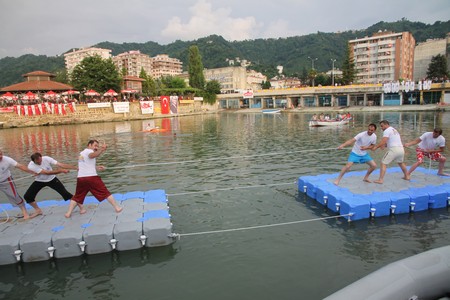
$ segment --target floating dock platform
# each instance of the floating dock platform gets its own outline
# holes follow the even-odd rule
[[[110,204],[106,201],[99,202],[92,196],[87,197],[84,202],[87,212],[80,215],[77,207],[70,218],[65,218],[64,214],[67,210],[69,201],[58,200],[39,201],[39,205],[44,214],[31,219],[25,220],[15,217],[20,213],[20,209],[9,204],[0,204],[0,214],[3,213],[0,223],[0,265],[12,264],[20,261],[27,262],[42,261],[57,258],[75,257],[84,254],[94,254],[110,252],[114,250],[121,251],[136,249],[143,247],[153,247],[169,245],[175,241],[175,236],[172,231],[172,226],[167,197],[164,190],[152,190],[144,192],[140,191],[123,194],[114,194],[115,199],[123,208],[122,212],[116,213]]]
[[[403,173],[399,167],[387,168],[383,184],[370,183],[362,181],[367,171],[354,171],[346,173],[337,187],[333,181],[338,177],[339,173],[299,177],[298,184],[298,190],[345,218],[349,221],[400,214],[439,208],[444,208],[450,205],[450,177],[437,175],[437,171],[419,167],[412,174],[410,181],[402,179]],[[377,179],[379,175],[379,168],[371,174],[371,180]]]

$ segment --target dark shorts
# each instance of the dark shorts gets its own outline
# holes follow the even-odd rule
[[[99,176],[92,176],[88,177],[81,177],[77,178],[77,181],[75,194],[71,199],[80,204],[83,204],[86,196],[88,192],[91,192],[94,197],[99,201],[102,201],[110,196],[111,194],[106,187],[102,180]]]

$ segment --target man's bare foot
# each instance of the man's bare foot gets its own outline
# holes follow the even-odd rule
[[[407,176],[401,178],[408,181],[410,180],[410,176],[405,177]]]
[[[70,218],[71,217],[71,213],[67,213],[64,215],[66,218]]]
[[[383,180],[375,180],[374,183],[381,184],[383,184]]]
[[[372,181],[368,179],[363,179],[364,182],[372,183]]]
[[[87,210],[83,208],[83,209],[80,210],[80,214],[84,214],[88,211]]]
[[[123,207],[120,207],[119,206],[115,207],[115,209],[116,213],[120,213],[123,209]]]
[[[450,174],[444,173],[439,173],[436,175],[443,176],[450,176]]]
[[[339,181],[337,180],[333,182],[334,184],[338,186],[339,185]]]

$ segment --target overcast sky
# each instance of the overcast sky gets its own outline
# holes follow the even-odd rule
[[[363,29],[380,21],[392,22],[405,18],[409,20],[432,24],[436,21],[448,21],[450,17],[450,0],[378,0],[372,1],[350,0],[277,0],[268,1],[254,0],[128,0],[122,1],[104,0],[0,0],[0,58],[8,56],[17,57],[26,54],[46,55],[50,56],[59,55],[72,48],[86,47],[105,41],[117,43],[132,42],[142,43],[152,41],[165,45],[178,40],[188,41],[214,34],[220,35],[229,41],[262,38],[273,38],[303,35],[318,32],[332,32]]]

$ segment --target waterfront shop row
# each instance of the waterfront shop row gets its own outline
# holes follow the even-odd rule
[[[236,94],[219,95],[219,108],[225,109],[266,108],[278,108],[282,109],[289,108],[328,107],[357,106],[388,106],[411,105],[440,104],[450,104],[450,83],[443,84],[432,84],[430,88],[426,90],[421,89],[407,90],[400,90],[397,92],[388,92],[387,94],[381,85],[369,85],[349,87],[326,87],[278,90],[262,90],[248,96]]]

